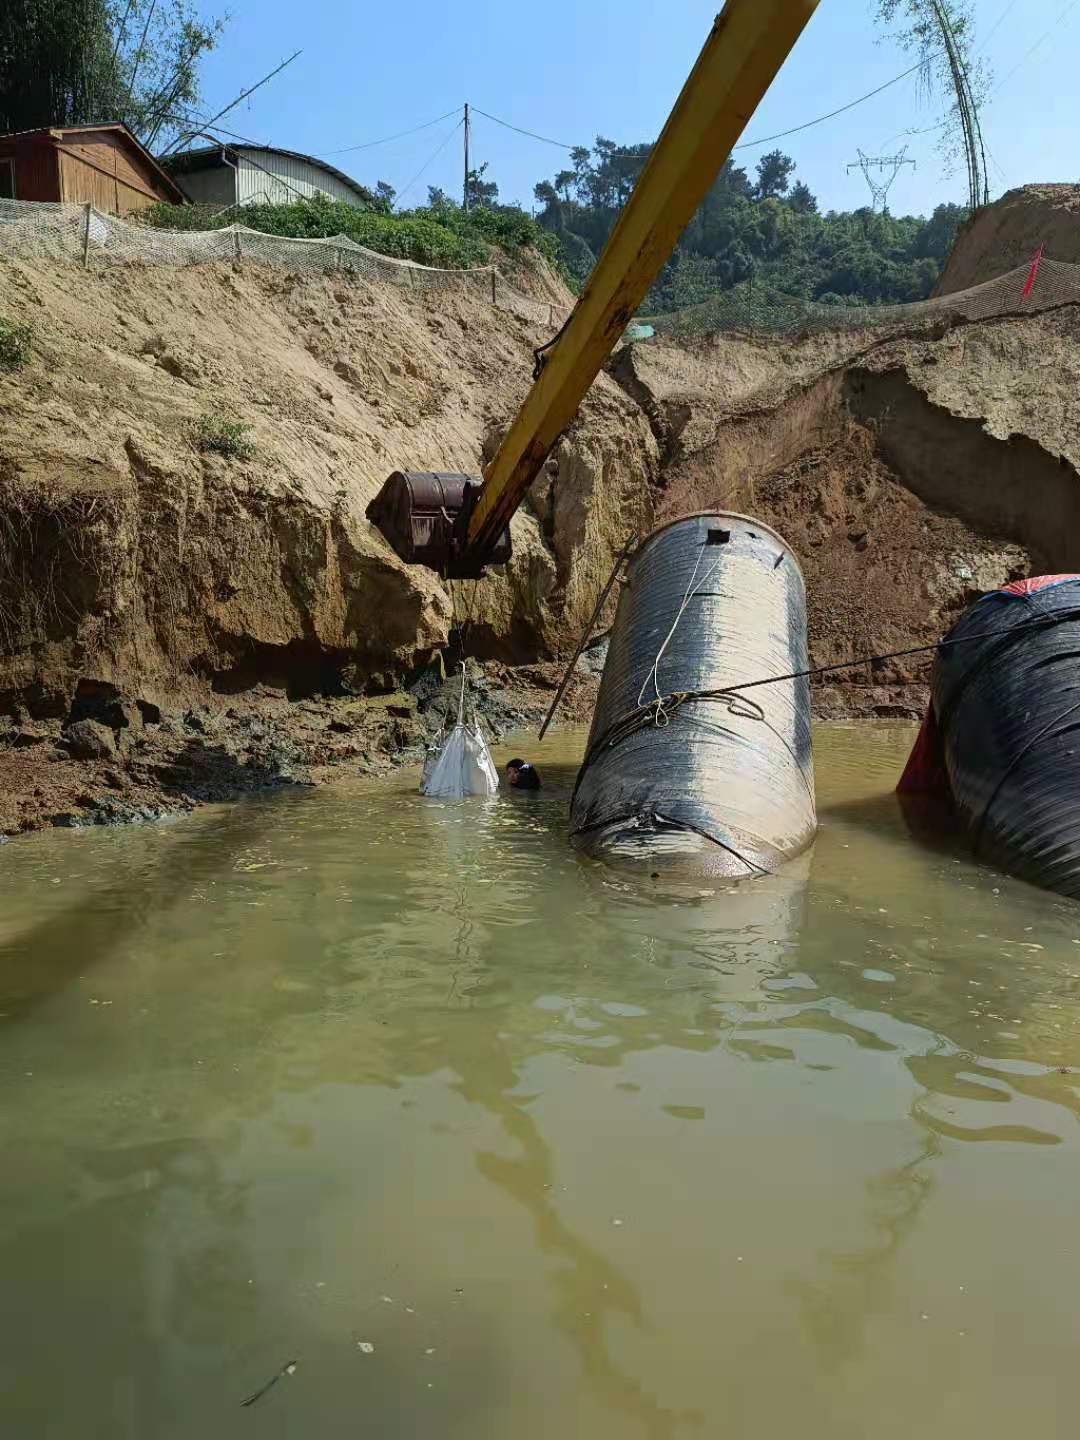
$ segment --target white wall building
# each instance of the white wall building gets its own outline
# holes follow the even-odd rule
[[[354,206],[370,204],[370,193],[347,175],[317,158],[286,150],[231,143],[199,148],[164,157],[160,162],[192,202],[229,206],[236,204],[263,203],[280,204],[313,197],[317,192]]]

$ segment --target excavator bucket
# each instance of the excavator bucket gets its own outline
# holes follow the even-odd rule
[[[509,529],[504,529],[493,549],[480,562],[463,560],[469,518],[483,483],[479,477],[443,472],[397,472],[392,473],[367,508],[367,516],[405,562],[423,564],[450,578],[479,578],[485,565],[506,563],[512,554]]]
[[[587,392],[727,158],[744,127],[816,7],[819,0],[727,0],[570,315],[553,338],[535,351],[534,381],[486,470],[486,479],[438,472],[394,472],[368,509],[368,515],[404,561],[428,564],[447,577],[476,578],[487,564],[508,560],[510,553],[509,521],[559,438],[573,420]]]

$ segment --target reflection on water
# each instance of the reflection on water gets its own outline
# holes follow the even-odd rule
[[[4,848],[0,914],[0,1137],[5,1169],[0,1194],[0,1407],[7,1434],[48,1437],[232,1437],[243,1424],[266,1436],[623,1437],[802,1434],[825,1437],[1065,1434],[1080,1391],[1072,1350],[1080,1063],[1080,909],[912,838],[890,792],[912,738],[909,727],[825,727],[816,737],[822,831],[811,853],[783,875],[737,887],[633,880],[578,859],[565,842],[565,809],[582,735],[540,751],[545,791],[461,804],[422,800],[413,776],[285,797],[144,830],[62,833]],[[292,1358],[298,1366],[249,1411],[239,1404]]]

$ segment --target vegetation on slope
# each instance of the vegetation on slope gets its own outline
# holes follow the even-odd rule
[[[754,180],[730,160],[713,184],[646,299],[642,312],[652,315],[674,314],[717,301],[695,321],[723,327],[737,310],[743,324],[755,323],[747,302],[764,315],[789,311],[812,302],[858,306],[911,302],[929,296],[966,210],[956,205],[940,205],[929,219],[876,213],[869,209],[821,214],[811,189],[794,177],[795,163],[778,149],[759,159]],[[146,214],[147,223],[175,229],[212,229],[238,222],[256,230],[289,237],[326,238],[340,233],[379,253],[442,268],[467,268],[486,264],[494,253],[540,252],[575,288],[585,280],[644,164],[649,146],[624,147],[599,137],[592,150],[580,146],[571,153],[573,167],[534,187],[542,210],[536,219],[517,206],[499,204],[497,183],[484,179],[484,167],[472,173],[468,211],[437,188],[430,189],[426,207],[394,211],[394,191],[383,181],[369,191],[366,209],[321,197],[285,204],[254,204],[222,211],[203,206],[158,206]]]
[[[32,332],[29,324],[13,322],[0,315],[0,369],[13,370],[20,368],[30,361]]]
[[[557,237],[516,206],[479,207],[468,212],[448,201],[409,211],[391,211],[389,203],[373,192],[370,208],[362,208],[322,196],[281,204],[260,203],[221,210],[214,207],[160,204],[143,213],[143,222],[166,229],[191,230],[217,229],[236,223],[268,234],[313,239],[342,235],[381,254],[440,268],[470,268],[487,264],[495,247],[511,253],[529,249],[541,253],[556,267],[561,269],[561,248]]]
[[[754,180],[730,159],[707,194],[642,306],[646,313],[666,313],[697,305],[720,293],[751,284],[758,294],[773,292],[789,299],[858,305],[906,302],[925,298],[932,290],[966,209],[955,205],[939,205],[930,219],[875,213],[869,209],[821,214],[816,197],[805,184],[794,179],[795,162],[777,149],[759,159]],[[571,152],[572,167],[535,186],[535,198],[544,207],[538,221],[561,239],[569,267],[579,275],[586,273],[607,237],[647,158],[650,145],[620,146],[599,136],[593,149],[578,147]]]
[[[754,178],[730,160],[711,188],[646,300],[645,312],[673,314],[726,296],[729,310],[744,290],[782,305],[811,302],[870,305],[918,300],[930,294],[965,209],[940,205],[930,219],[874,214],[870,209],[822,214],[810,187],[794,178],[795,162],[778,149],[760,158]],[[199,112],[199,78],[206,56],[219,42],[224,27],[193,0],[23,0],[0,8],[0,131],[123,119],[148,147],[165,152],[215,136],[226,147],[229,139]],[[176,229],[217,228],[235,221],[277,235],[321,238],[342,234],[380,253],[433,266],[468,269],[501,254],[539,251],[575,285],[586,278],[650,152],[651,142],[624,146],[602,136],[569,152],[569,166],[533,187],[540,216],[499,202],[499,187],[483,163],[466,176],[467,206],[458,205],[440,189],[429,189],[427,206],[395,211],[395,190],[383,180],[364,192],[366,206],[349,206],[320,197],[288,204],[261,204],[220,212],[203,207],[155,207],[147,222]],[[965,150],[977,130],[977,113],[963,117],[984,96],[990,75],[972,51],[972,0],[875,0],[878,18],[904,49],[923,60],[926,81],[945,95],[963,90],[940,127],[946,160]]]

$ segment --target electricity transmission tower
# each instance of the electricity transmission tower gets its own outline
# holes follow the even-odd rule
[[[859,149],[859,159],[846,165],[847,172],[857,168],[861,170],[872,194],[872,208],[876,209],[880,202],[882,214],[888,214],[887,198],[889,190],[903,166],[910,164],[914,170],[917,163],[912,159],[906,157],[906,145],[897,154],[889,156],[871,157],[867,156]],[[872,174],[876,169],[877,175]]]

